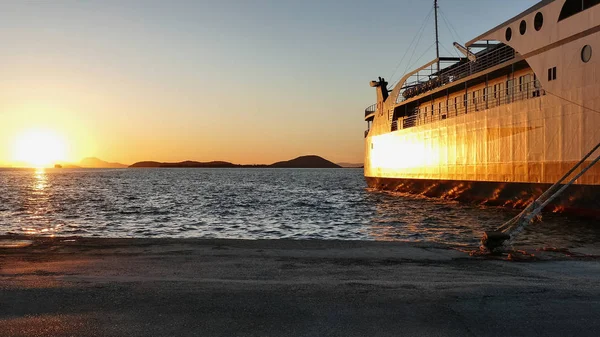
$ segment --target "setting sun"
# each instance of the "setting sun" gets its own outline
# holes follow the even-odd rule
[[[54,164],[55,162],[65,160],[66,154],[66,145],[63,139],[55,133],[49,130],[29,130],[16,137],[14,149],[14,161],[28,166],[37,167],[46,167]]]

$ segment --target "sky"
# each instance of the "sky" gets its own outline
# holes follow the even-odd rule
[[[364,108],[375,102],[375,91],[367,83],[381,75],[392,83],[404,73],[435,58],[433,16],[426,20],[434,1],[383,0],[377,1],[288,0],[150,1],[20,1],[3,0],[0,7],[0,165],[11,165],[15,160],[15,141],[29,130],[50,130],[67,147],[60,159],[73,162],[89,156],[129,164],[139,161],[223,160],[242,164],[269,163],[308,154],[317,154],[335,162],[363,162]],[[439,0],[441,55],[456,55],[452,41],[465,42],[518,14],[538,2],[530,0]],[[416,48],[407,49],[413,40],[419,41]],[[420,39],[418,32],[425,21],[424,29]]]

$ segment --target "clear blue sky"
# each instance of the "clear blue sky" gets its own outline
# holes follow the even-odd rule
[[[0,127],[0,144],[8,144],[15,133],[33,124],[56,129],[65,135],[72,149],[73,158],[93,155],[108,160],[129,163],[140,160],[227,160],[242,163],[268,163],[305,154],[318,154],[334,161],[362,162],[363,148],[363,109],[374,102],[375,94],[367,83],[378,76],[390,77],[433,5],[433,1],[333,1],[329,0],[277,1],[7,1],[0,2],[0,39],[3,51],[0,55],[0,115],[4,121]],[[529,0],[439,0],[441,13],[450,21],[462,43],[516,15],[537,2]],[[433,21],[431,17],[412,60],[415,67],[433,58],[436,52],[432,49],[417,63],[413,62],[434,42]],[[452,54],[453,37],[440,17],[441,43]],[[10,162],[9,149],[0,147],[0,163]],[[399,78],[409,65],[407,56],[392,80]]]

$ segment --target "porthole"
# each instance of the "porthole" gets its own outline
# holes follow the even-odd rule
[[[539,12],[535,15],[534,20],[534,27],[536,31],[538,31],[542,28],[543,24],[543,14],[540,12]]]
[[[506,35],[505,33],[506,41],[510,41],[512,37],[512,30],[509,26],[506,30]]]
[[[584,63],[588,63],[591,58],[592,54],[592,49],[590,45],[585,45],[582,49],[581,54],[581,58]]]
[[[527,25],[525,20],[523,20],[520,22],[519,31],[521,35],[523,35],[527,32],[526,31],[527,26],[526,28]]]

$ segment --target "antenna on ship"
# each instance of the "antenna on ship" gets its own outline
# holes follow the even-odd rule
[[[436,49],[437,69],[438,74],[440,70],[439,51],[439,42],[438,23],[438,1],[434,0],[435,21],[435,27],[436,45]]]

